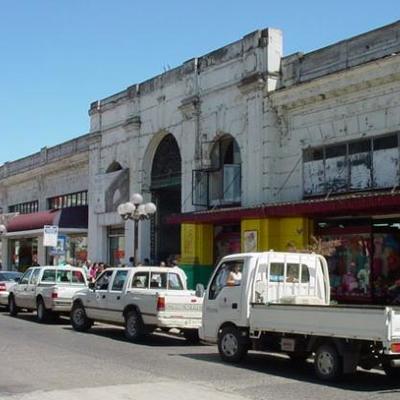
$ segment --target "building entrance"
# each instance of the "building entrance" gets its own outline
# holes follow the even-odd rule
[[[162,261],[167,262],[179,257],[180,253],[180,226],[176,225],[166,224],[165,220],[169,215],[181,212],[181,158],[178,145],[173,135],[168,133],[160,143],[156,151],[153,162],[151,174],[151,187],[152,201],[157,205],[157,213],[152,221],[151,234],[151,259],[158,263]]]

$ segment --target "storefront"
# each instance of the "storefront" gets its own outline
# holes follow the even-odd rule
[[[334,243],[331,253],[327,258],[328,260],[333,298],[340,302],[384,304],[400,304],[400,215],[387,218],[377,217],[360,219],[354,218],[338,219],[328,219],[316,221],[315,231],[317,236],[321,237],[324,241]]]
[[[124,261],[125,255],[125,230],[123,226],[110,226],[108,229],[108,263],[113,267],[118,267],[122,265]]]
[[[292,203],[259,206],[250,208],[237,208],[202,211],[175,216],[169,219],[169,223],[180,223],[182,234],[182,265],[190,277],[189,282],[193,288],[198,281],[206,284],[216,262],[223,253],[232,253],[240,251],[264,251],[272,249],[279,251],[315,251],[323,253],[327,258],[329,265],[333,299],[343,303],[387,304],[400,303],[400,214],[396,214],[400,201],[400,195],[389,192],[345,195],[329,199],[316,199]]]
[[[3,259],[7,261],[6,269],[18,270],[23,271],[30,266],[35,264],[44,265],[57,265],[67,263],[71,263],[77,265],[87,259],[87,206],[82,206],[78,207],[73,207],[60,210],[52,210],[44,211],[28,214],[17,215],[8,222],[7,227],[7,232],[3,238],[3,244],[6,243],[7,252],[6,256],[3,247]],[[54,225],[58,226],[59,230],[57,247],[52,248],[43,246],[43,227],[46,225]]]

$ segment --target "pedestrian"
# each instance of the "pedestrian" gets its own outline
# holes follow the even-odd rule
[[[92,262],[88,259],[86,259],[82,264],[82,266],[81,266],[84,271],[86,278],[89,278],[89,270],[91,263]]]
[[[92,282],[94,282],[96,278],[97,274],[98,266],[96,262],[94,262],[89,268],[89,280]]]
[[[98,267],[96,273],[96,280],[98,276],[105,270],[105,266],[103,262],[99,262],[101,263],[98,263]]]
[[[129,257],[128,267],[135,267],[135,261],[134,257]]]

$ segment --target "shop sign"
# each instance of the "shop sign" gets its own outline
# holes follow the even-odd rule
[[[44,229],[44,247],[57,247],[58,233],[58,226],[55,226],[45,225],[43,229]]]

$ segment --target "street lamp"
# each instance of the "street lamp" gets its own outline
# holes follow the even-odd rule
[[[7,233],[7,230],[6,225],[2,224],[0,224],[0,236],[2,236],[2,235]]]
[[[123,203],[118,206],[117,211],[118,213],[124,221],[129,219],[134,221],[134,262],[136,266],[138,263],[137,257],[138,253],[138,221],[148,219],[156,212],[157,208],[154,203],[150,202],[143,204],[143,196],[138,193],[134,193],[132,197],[130,202]]]

